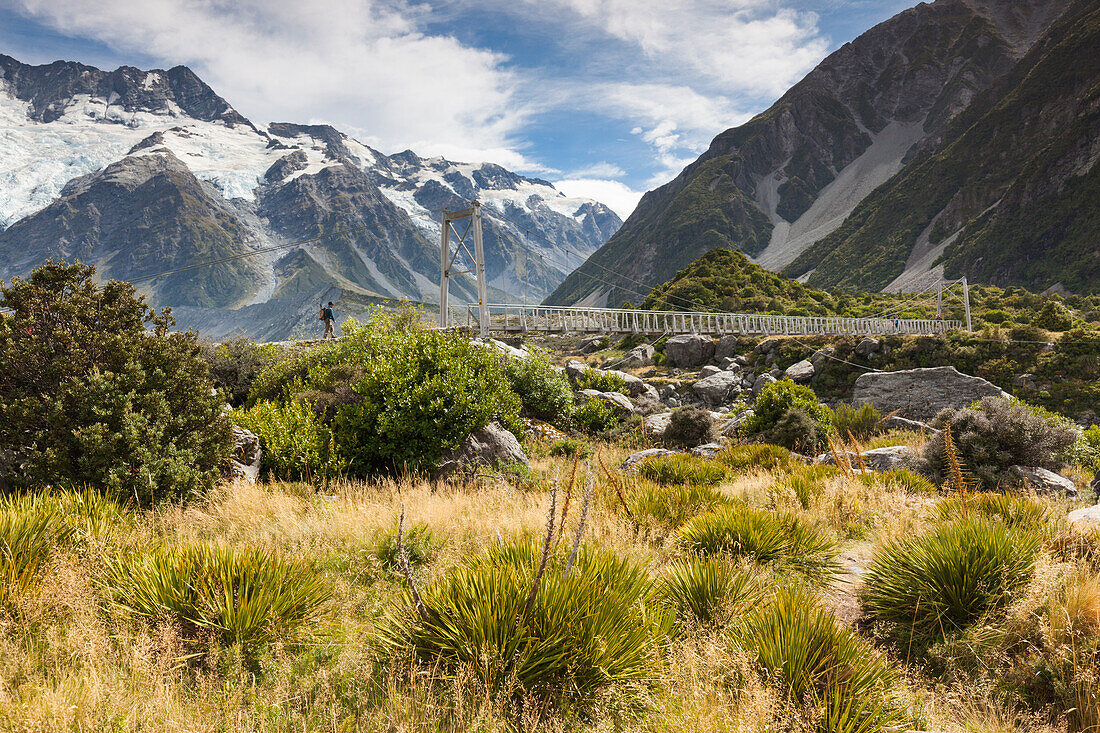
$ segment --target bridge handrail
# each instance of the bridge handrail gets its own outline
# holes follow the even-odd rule
[[[962,328],[962,322],[957,320],[875,318],[868,317],[800,316],[692,311],[654,311],[638,309],[615,309],[599,307],[528,305],[518,304],[487,304],[491,331],[494,316],[505,320],[504,330],[515,331],[530,330],[631,333],[694,333],[833,334],[934,334]],[[471,326],[478,321],[478,305],[470,304],[467,308],[467,324]],[[520,319],[520,324],[513,328],[508,325],[508,318]],[[538,323],[543,318],[545,325]]]

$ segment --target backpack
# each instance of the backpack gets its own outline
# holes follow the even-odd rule
[[[319,313],[319,315],[318,319],[322,321],[325,319],[325,310],[326,309],[322,308]]]

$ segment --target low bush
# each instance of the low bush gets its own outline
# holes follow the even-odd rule
[[[531,604],[536,552],[504,553],[456,568],[421,591],[423,617],[411,601],[399,612],[383,635],[388,646],[408,651],[416,661],[447,676],[473,677],[494,699],[537,700],[543,705],[567,704],[584,709],[590,707],[601,693],[615,689],[628,696],[653,679],[660,645],[671,629],[672,614],[653,609],[653,586],[643,568],[608,553],[584,548],[570,574],[557,561],[547,568]]]
[[[200,342],[200,356],[207,363],[214,386],[222,391],[231,406],[238,407],[246,401],[257,377],[277,359],[275,347],[256,343],[250,339],[238,336],[219,343],[207,341]]]
[[[534,352],[525,359],[509,358],[504,359],[504,373],[513,391],[521,398],[523,416],[546,422],[563,429],[567,426],[575,410],[573,391],[567,378],[554,370],[547,356],[541,352]]]
[[[770,442],[776,442],[773,437],[783,441],[782,445],[791,449],[806,450],[820,445],[832,432],[832,411],[826,406],[819,403],[812,389],[804,385],[799,385],[788,379],[783,379],[766,386],[757,399],[753,407],[753,413],[745,422],[743,429],[744,435],[761,437]]]
[[[619,421],[613,409],[601,399],[589,399],[579,406],[573,416],[573,425],[583,432],[590,435],[597,435],[611,430],[617,426]]]
[[[713,417],[709,411],[703,408],[692,406],[676,408],[671,412],[668,426],[662,435],[662,442],[673,447],[690,448],[713,441],[717,436]]]
[[[1079,466],[1089,470],[1100,471],[1100,425],[1092,425],[1081,432],[1073,444],[1064,456],[1066,463]]]
[[[711,486],[698,483],[684,483],[665,486],[647,483],[632,492],[629,501],[633,513],[639,522],[650,523],[670,529],[677,529],[688,519],[719,506],[729,504],[730,500]]]
[[[160,547],[146,554],[122,555],[107,563],[106,583],[115,603],[134,617],[153,625],[168,620],[179,624],[185,638],[196,640],[211,634],[227,645],[239,645],[247,651],[258,645],[295,632],[304,625],[317,618],[331,590],[307,565],[256,549],[236,549],[204,544],[180,547]]]
[[[776,684],[799,707],[810,707],[818,712],[816,730],[855,733],[910,728],[913,722],[901,692],[900,677],[884,656],[847,626],[843,625],[809,593],[796,587],[780,588],[771,602],[761,604],[747,613],[738,627],[736,635],[739,646],[754,657],[766,680]]]
[[[1068,425],[1054,423],[1029,406],[1016,401],[986,396],[973,408],[945,409],[933,420],[933,426],[941,430],[950,430],[959,459],[981,488],[991,490],[1012,482],[1013,478],[1005,471],[1012,465],[1040,467],[1056,471],[1062,467],[1063,456],[1077,438],[1077,431]],[[942,479],[948,472],[948,458],[945,447],[946,435],[942,433],[931,437],[920,452],[919,465],[921,473]]]
[[[689,520],[680,531],[680,542],[686,548],[702,554],[725,553],[736,557],[743,556],[751,558],[758,563],[792,569],[814,579],[824,580],[836,573],[839,568],[837,561],[838,547],[836,542],[817,529],[808,525],[794,515],[752,508],[741,503],[717,509]]]
[[[858,440],[867,440],[880,431],[879,424],[883,417],[872,404],[866,403],[858,407],[854,407],[846,403],[841,403],[835,409],[833,416],[833,424],[838,435],[843,439],[850,436]]]
[[[586,458],[591,455],[591,446],[588,442],[580,440],[568,438],[554,441],[549,450],[549,455],[556,457],[560,456]]]
[[[261,439],[263,469],[281,480],[307,480],[334,477],[346,467],[346,462],[340,457],[331,431],[309,407],[296,399],[283,403],[266,401],[260,402],[251,407],[234,411],[233,418],[238,425],[255,433]]]
[[[674,609],[680,621],[705,626],[717,626],[753,608],[763,596],[763,588],[754,575],[734,565],[723,557],[690,557],[672,563],[664,569],[659,582],[660,594],[664,601]]]
[[[888,471],[878,472],[873,476],[879,485],[901,490],[911,494],[924,495],[932,495],[938,492],[936,485],[921,475],[907,469],[895,469]]]
[[[982,492],[974,494],[964,494],[946,497],[935,506],[934,512],[941,521],[952,521],[972,516],[983,517],[1001,523],[1012,529],[1042,530],[1047,528],[1052,518],[1050,511],[1045,507],[1029,497],[1008,495],[1003,493]]]
[[[27,278],[0,285],[0,307],[12,310],[0,322],[0,444],[9,455],[0,460],[0,485],[22,493],[50,486],[63,488],[88,484],[129,497],[143,505],[197,494],[213,486],[233,447],[229,422],[224,413],[224,399],[213,392],[206,363],[201,359],[195,334],[168,332],[173,323],[168,313],[154,313],[128,283],[113,281],[98,285],[92,266],[45,263]]]
[[[794,461],[789,450],[780,446],[765,444],[746,444],[748,445],[733,446],[717,454],[715,460],[734,471],[738,471],[756,467],[767,470],[787,469],[794,465]]]
[[[71,531],[64,521],[60,503],[55,499],[46,496],[26,497],[0,497],[0,609],[12,603],[16,595],[26,592],[37,579],[40,571],[60,544],[66,541]]]
[[[1062,332],[1070,330],[1073,326],[1073,316],[1067,308],[1056,300],[1048,300],[1032,320],[1032,324],[1049,331]]]
[[[825,449],[828,439],[828,433],[823,427],[820,421],[804,407],[799,406],[787,409],[775,424],[760,434],[761,438],[772,444],[780,445],[799,453],[813,455]]]
[[[685,454],[673,454],[648,458],[638,463],[636,467],[638,474],[661,485],[673,485],[688,484],[713,485],[719,483],[727,477],[727,471],[725,467],[713,461]]]
[[[1017,531],[983,517],[968,516],[916,537],[898,539],[888,543],[877,551],[865,576],[866,583],[861,595],[862,607],[872,618],[889,622],[923,637],[942,636],[971,625],[986,615],[1004,607],[1013,595],[1032,575],[1040,542],[1034,533]]]
[[[612,372],[596,369],[587,369],[576,378],[576,390],[591,389],[601,392],[618,392],[624,394],[629,394],[625,380],[621,375]]]

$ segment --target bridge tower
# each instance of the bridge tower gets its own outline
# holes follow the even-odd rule
[[[455,211],[444,209],[442,213],[441,252],[440,309],[440,326],[447,329],[450,325],[449,302],[449,285],[451,277],[474,272],[477,280],[480,336],[487,337],[489,328],[489,313],[487,297],[480,202],[473,200],[467,208]],[[474,270],[453,270],[455,259],[462,250],[474,264]],[[454,227],[454,223],[466,220],[466,225],[461,233]],[[467,247],[467,237],[472,234],[474,252]],[[451,237],[453,233],[456,245],[453,254],[451,250]]]

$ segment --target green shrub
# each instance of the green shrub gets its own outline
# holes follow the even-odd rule
[[[935,506],[935,514],[941,521],[952,521],[973,516],[986,518],[1001,523],[1012,529],[1039,530],[1046,528],[1052,518],[1048,509],[1029,497],[987,492],[946,497]]]
[[[796,704],[816,711],[819,716],[816,730],[861,733],[912,727],[900,689],[900,677],[884,656],[847,626],[843,625],[809,593],[796,587],[780,588],[770,603],[760,604],[746,614],[736,633],[739,646],[754,657],[766,680],[775,683]]]
[[[832,433],[832,412],[828,407],[819,403],[812,389],[804,385],[799,385],[788,379],[783,379],[766,386],[757,399],[753,407],[753,415],[746,420],[743,430],[746,435],[768,437],[773,429],[779,427],[779,435],[787,443],[784,447],[794,448],[799,443],[814,445]],[[815,424],[811,428],[802,412]],[[792,409],[798,410],[796,414],[789,414]]]
[[[775,424],[759,435],[769,443],[782,446],[803,454],[817,454],[827,446],[828,434],[819,420],[804,407],[799,406],[787,409]]]
[[[780,446],[764,444],[750,444],[746,445],[733,446],[721,452],[715,457],[716,461],[735,471],[756,467],[767,470],[784,469],[790,468],[794,463],[789,450]]]
[[[1080,433],[1074,443],[1065,454],[1064,458],[1066,463],[1083,467],[1089,470],[1100,471],[1100,425],[1092,425]]]
[[[315,477],[324,478],[336,476],[345,468],[345,463],[338,454],[331,431],[314,413],[312,409],[298,400],[293,399],[283,404],[263,400],[250,408],[234,410],[233,418],[238,425],[255,433],[261,439],[263,468],[278,478],[284,480],[309,480]]]
[[[549,450],[549,455],[557,457],[561,456],[570,457],[576,456],[583,459],[591,455],[591,447],[589,443],[581,440],[567,438],[554,441]]]
[[[236,549],[203,544],[180,547],[160,547],[146,554],[124,555],[108,561],[106,582],[116,604],[135,617],[153,625],[167,619],[179,623],[185,638],[197,640],[211,633],[226,645],[238,644],[247,650],[278,637],[292,634],[300,627],[316,618],[331,592],[326,584],[305,564],[255,549]]]
[[[523,416],[543,421],[564,429],[575,411],[573,392],[568,380],[553,369],[547,356],[540,352],[535,352],[525,359],[508,358],[504,360],[504,373],[512,389],[521,399]]]
[[[673,447],[692,448],[699,445],[711,442],[717,437],[714,421],[709,410],[693,406],[675,408],[671,413],[669,423],[661,438],[664,443]]]
[[[950,428],[957,451],[964,468],[974,476],[982,488],[994,489],[1013,480],[1006,470],[1013,465],[1036,466],[1056,471],[1062,467],[1065,453],[1076,440],[1077,431],[1068,425],[1054,424],[1029,406],[1017,401],[986,397],[979,402],[976,408],[945,409],[933,420],[933,426],[942,430]],[[945,476],[947,468],[944,433],[931,436],[918,458],[921,473],[939,478]]]
[[[833,424],[837,434],[842,438],[846,438],[850,435],[859,440],[867,440],[879,432],[879,426],[882,416],[872,404],[866,403],[857,408],[845,403],[841,403],[836,407],[833,417]]]
[[[447,451],[456,448],[470,434],[494,420],[522,436],[522,425],[519,420],[520,399],[509,388],[500,357],[456,333],[412,325],[400,330],[392,327],[393,314],[381,313],[370,326],[346,320],[337,353],[341,365],[353,365],[361,371],[352,384],[352,395],[336,409],[332,426],[338,453],[347,459],[350,473],[362,476],[374,473],[431,470]],[[325,390],[334,370],[317,374],[313,379],[314,388]]]
[[[863,609],[873,618],[889,622],[922,636],[944,635],[967,626],[1006,605],[1012,594],[1031,578],[1040,542],[1033,533],[1017,531],[983,517],[968,516],[916,537],[893,540],[877,551],[865,576],[866,584],[861,594]]]
[[[728,473],[725,467],[710,460],[683,454],[672,454],[648,458],[638,463],[636,469],[639,475],[662,485],[698,484],[705,485],[714,485],[725,479]]]
[[[1070,330],[1073,326],[1073,316],[1065,306],[1055,300],[1048,300],[1032,320],[1032,324],[1039,327],[1050,331],[1061,332]]]
[[[690,619],[703,626],[721,624],[729,618],[740,614],[754,607],[763,595],[762,587],[754,575],[737,567],[722,557],[691,557],[674,562],[664,569],[660,581],[660,594],[664,601],[672,607],[682,622]]]
[[[231,406],[240,406],[246,401],[253,384],[257,378],[276,358],[274,347],[257,344],[249,338],[237,337],[218,343],[206,341],[200,342],[200,355],[208,365],[213,385],[222,391]]]
[[[45,263],[26,279],[18,278],[0,288],[0,306],[13,312],[0,320],[0,445],[8,454],[0,463],[0,486],[20,491],[88,484],[129,497],[144,505],[201,492],[214,484],[233,447],[223,399],[213,393],[206,363],[200,358],[194,333],[170,333],[171,316],[152,312],[130,284],[114,281],[97,286],[92,266]]]
[[[634,516],[641,522],[651,523],[674,530],[692,517],[719,506],[727,504],[731,501],[711,486],[699,483],[680,483],[668,486],[646,484],[631,493],[630,503]]]
[[[431,561],[442,543],[435,535],[430,526],[422,522],[412,523],[405,531],[402,538],[410,566],[414,568],[422,567]],[[400,569],[397,545],[397,524],[388,531],[380,533],[376,538],[373,552],[374,556],[385,569],[393,571]]]
[[[613,409],[601,399],[588,399],[577,409],[573,416],[573,424],[586,434],[595,435],[611,430],[618,425],[619,421]]]
[[[457,567],[421,591],[426,619],[409,602],[383,635],[392,648],[409,650],[420,664],[448,675],[471,675],[495,698],[540,699],[545,705],[566,703],[583,708],[590,706],[602,692],[617,688],[627,695],[653,680],[660,645],[671,629],[672,615],[653,608],[653,587],[644,569],[609,553],[583,549],[569,575],[558,561],[548,567],[529,612],[525,612],[533,581],[537,552],[522,552],[512,560],[500,555]]]
[[[618,392],[624,394],[629,394],[625,380],[621,375],[608,371],[588,368],[576,378],[576,390],[591,389],[601,392]]]
[[[0,609],[13,601],[13,595],[25,592],[37,580],[39,572],[58,546],[66,541],[71,531],[64,523],[60,504],[56,499],[46,496],[0,497]]]
[[[687,549],[704,554],[725,553],[753,558],[757,563],[793,569],[809,577],[825,580],[838,571],[836,542],[817,529],[808,525],[794,515],[755,509],[742,504],[719,508],[689,520],[680,531],[680,541]]]

